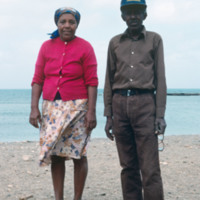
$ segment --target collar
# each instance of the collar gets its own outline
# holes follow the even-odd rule
[[[132,38],[129,33],[128,28],[126,30],[121,36],[120,40],[123,40],[127,38],[133,39]],[[143,37],[145,40],[146,36],[146,29],[144,25],[143,27],[138,38],[138,40],[142,39]]]

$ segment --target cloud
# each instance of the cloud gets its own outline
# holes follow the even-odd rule
[[[160,20],[165,20],[165,19],[169,20],[169,18],[173,17],[176,9],[175,10],[175,6],[173,2],[167,1],[169,2],[160,2],[156,3],[154,7],[153,7],[151,11],[151,15],[155,18],[159,19]]]
[[[19,0],[0,0],[1,7],[4,3],[5,6],[6,4],[10,6],[12,2],[13,3],[15,3]]]
[[[109,7],[111,6],[114,7],[112,6],[116,7],[120,7],[120,1],[112,0],[107,1],[109,0],[94,0],[93,2],[92,0],[92,4],[95,6],[106,7],[110,6]]]
[[[200,1],[192,0],[188,1],[174,0],[162,1],[158,0],[154,0],[148,7],[149,7],[149,11],[150,15],[154,21],[160,22],[177,24],[178,23],[185,23],[198,21],[200,20],[199,9],[200,5]]]
[[[123,32],[126,28],[126,24],[122,21],[120,11],[120,0],[61,0],[57,1],[53,0],[44,1],[38,0],[0,0],[0,29],[1,33],[0,42],[0,63],[1,75],[0,73],[1,88],[7,87],[11,88],[16,87],[30,87],[30,84],[24,84],[24,74],[26,74],[26,82],[31,81],[34,69],[35,62],[39,48],[43,42],[49,38],[46,33],[51,32],[57,28],[54,22],[54,13],[57,8],[65,6],[70,6],[80,11],[81,15],[81,22],[77,31],[77,35],[89,41],[94,48],[98,62],[98,71],[100,83],[100,87],[104,86],[104,81],[106,64],[108,43],[113,36]],[[198,25],[200,22],[200,17],[199,13],[200,1],[196,0],[169,0],[165,1],[157,0],[148,0],[148,17],[145,23],[147,30],[151,30],[160,33],[163,38],[165,51],[166,65],[168,80],[171,84],[170,87],[174,87],[176,77],[174,74],[174,68],[185,77],[193,71],[195,71],[194,78],[200,73],[198,65],[200,52],[199,48],[200,42],[199,36],[200,32]],[[186,82],[183,77],[183,80],[179,80],[179,85]],[[14,81],[8,81],[7,76]],[[193,81],[188,80],[190,84]]]

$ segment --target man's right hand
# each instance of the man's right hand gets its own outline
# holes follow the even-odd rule
[[[114,136],[112,132],[112,128],[113,122],[112,121],[112,117],[107,117],[107,119],[105,129],[106,134],[109,139],[113,141],[114,140]]]

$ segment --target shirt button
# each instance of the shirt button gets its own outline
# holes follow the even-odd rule
[[[131,83],[133,80],[133,79],[129,79]]]
[[[57,87],[57,91],[58,90],[61,88]]]
[[[133,55],[134,53],[132,50],[131,54]]]
[[[62,65],[60,69],[63,69]]]
[[[65,54],[66,53],[63,53],[63,57]]]
[[[65,46],[67,43],[68,42],[65,42]]]
[[[131,64],[131,68],[134,68],[133,64],[132,66]]]
[[[60,76],[60,80],[62,77],[63,76]]]

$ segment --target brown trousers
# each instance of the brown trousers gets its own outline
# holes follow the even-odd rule
[[[159,163],[158,146],[157,136],[154,133],[155,109],[155,105],[154,94],[148,93],[146,94],[140,94],[127,97],[128,96],[122,96],[119,94],[114,94],[112,103],[113,109],[113,124],[114,122],[113,132],[115,136],[116,144],[119,156],[120,163],[122,168],[121,175],[123,198],[125,200],[163,200],[163,189]]]

